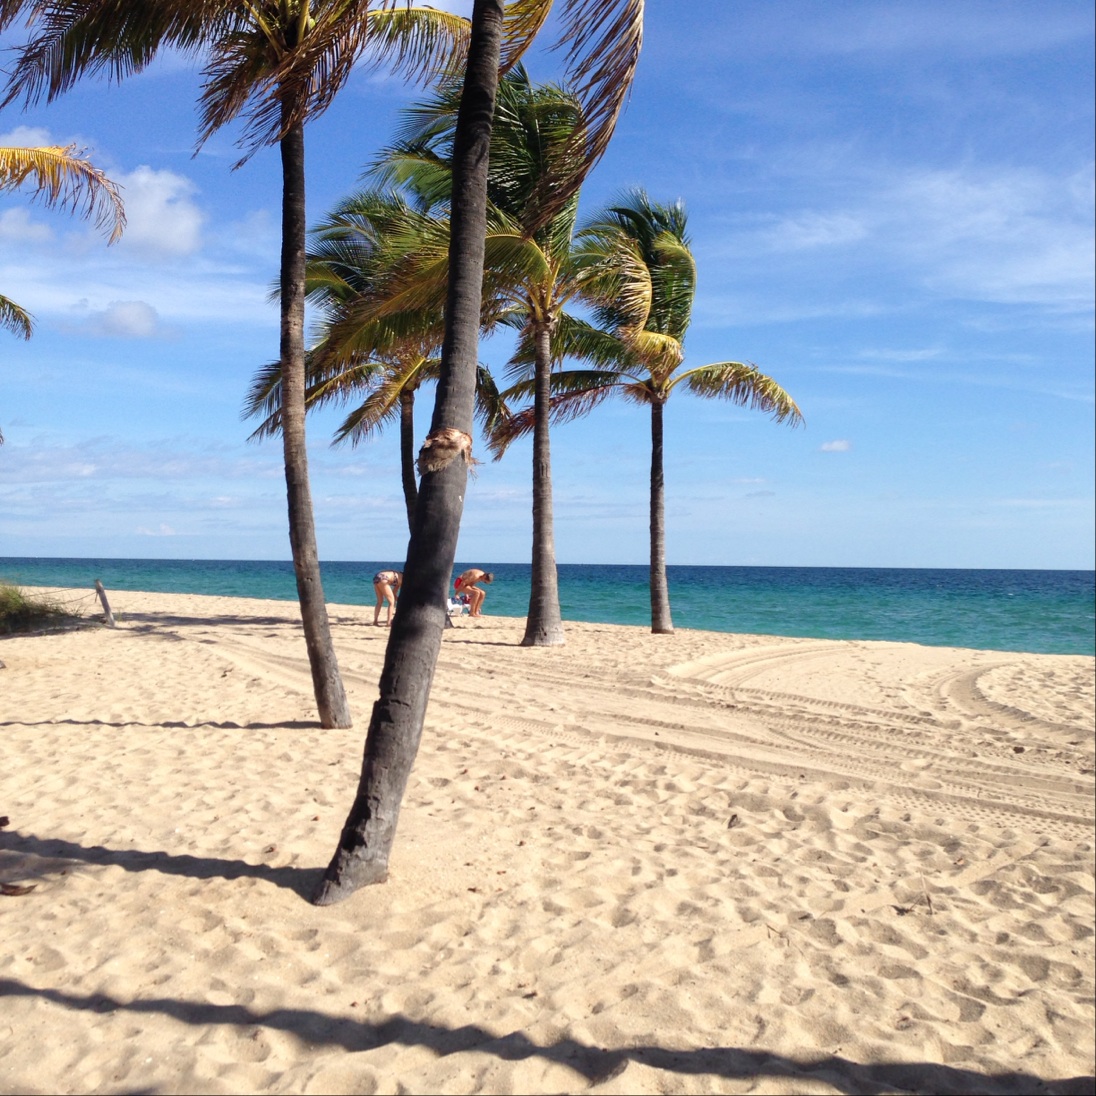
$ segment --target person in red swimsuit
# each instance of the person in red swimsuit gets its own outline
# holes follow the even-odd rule
[[[476,568],[470,568],[457,577],[454,583],[454,587],[458,596],[467,594],[470,600],[470,617],[482,616],[481,608],[486,596],[486,592],[479,588],[479,583],[491,584],[494,579],[493,573]]]

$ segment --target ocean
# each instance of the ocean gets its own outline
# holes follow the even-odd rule
[[[1096,575],[1093,571],[873,568],[670,566],[668,570],[674,623],[677,628],[814,638],[880,640],[1034,653],[1096,655]],[[0,557],[0,581],[21,585],[47,585],[91,588],[97,578],[110,589],[202,594],[286,600],[297,597],[290,561],[150,560]],[[637,625],[650,625],[646,565],[559,565],[560,600],[564,620]],[[520,617],[527,613],[530,577],[529,564],[458,563],[453,574],[475,564],[496,574],[484,607],[486,614]],[[325,594],[330,603],[373,604],[372,574],[398,561],[329,562],[322,565]]]

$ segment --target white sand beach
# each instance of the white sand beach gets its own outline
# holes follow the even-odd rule
[[[21,893],[0,895],[0,1091],[7,1093],[1080,1093],[1093,1091],[1094,659],[692,632],[661,638],[639,628],[568,623],[565,648],[520,649],[522,622],[488,615],[446,631],[419,759],[403,807],[390,881],[325,910],[307,903],[352,800],[387,632],[371,625],[372,607],[332,606],[335,639],[358,726],[349,732],[319,729],[295,603],[111,592],[118,625],[0,641],[0,882]]]

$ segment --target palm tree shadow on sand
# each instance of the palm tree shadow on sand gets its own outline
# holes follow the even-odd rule
[[[253,878],[293,892],[307,902],[323,873],[323,868],[275,867],[265,864],[252,864],[244,860],[170,853],[164,850],[111,849],[103,846],[85,846],[80,843],[58,838],[45,838],[4,829],[0,834],[0,854],[11,853],[33,858],[35,862],[24,865],[24,873],[30,878],[46,878],[63,873],[77,863],[99,866],[115,866],[131,872],[151,871],[203,880],[219,878],[230,880]]]
[[[203,1026],[230,1025],[239,1028],[264,1028],[290,1033],[305,1043],[360,1053],[391,1045],[428,1047],[439,1057],[471,1051],[514,1062],[538,1058],[572,1069],[590,1085],[601,1084],[624,1073],[630,1062],[672,1074],[718,1076],[729,1080],[752,1081],[780,1078],[820,1082],[843,1094],[889,1092],[955,1094],[976,1092],[990,1096],[1018,1096],[1037,1093],[1059,1096],[1091,1092],[1095,1078],[1090,1076],[1051,1080],[1018,1070],[990,1073],[932,1062],[856,1062],[838,1055],[790,1057],[761,1050],[725,1046],[678,1051],[651,1045],[603,1048],[566,1037],[542,1046],[519,1030],[500,1036],[474,1023],[455,1028],[396,1015],[381,1022],[359,1021],[310,1009],[286,1008],[260,1012],[238,1004],[224,1005],[162,997],[123,1001],[103,993],[81,994],[29,986],[14,979],[0,978],[0,998],[36,998],[77,1012],[159,1014],[187,1024]]]

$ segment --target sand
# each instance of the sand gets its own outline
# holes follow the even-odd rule
[[[336,643],[358,725],[352,732],[318,729],[295,604],[113,592],[119,626],[0,641],[0,883],[34,890],[0,898],[0,1092],[298,1093],[1077,1093],[1093,1091],[1093,658],[689,632],[661,638],[637,628],[569,623],[565,648],[520,649],[521,621],[487,616],[446,632],[423,742],[403,808],[389,882],[322,911],[305,900],[332,851],[352,796],[387,632],[371,625],[372,608],[332,606]]]

